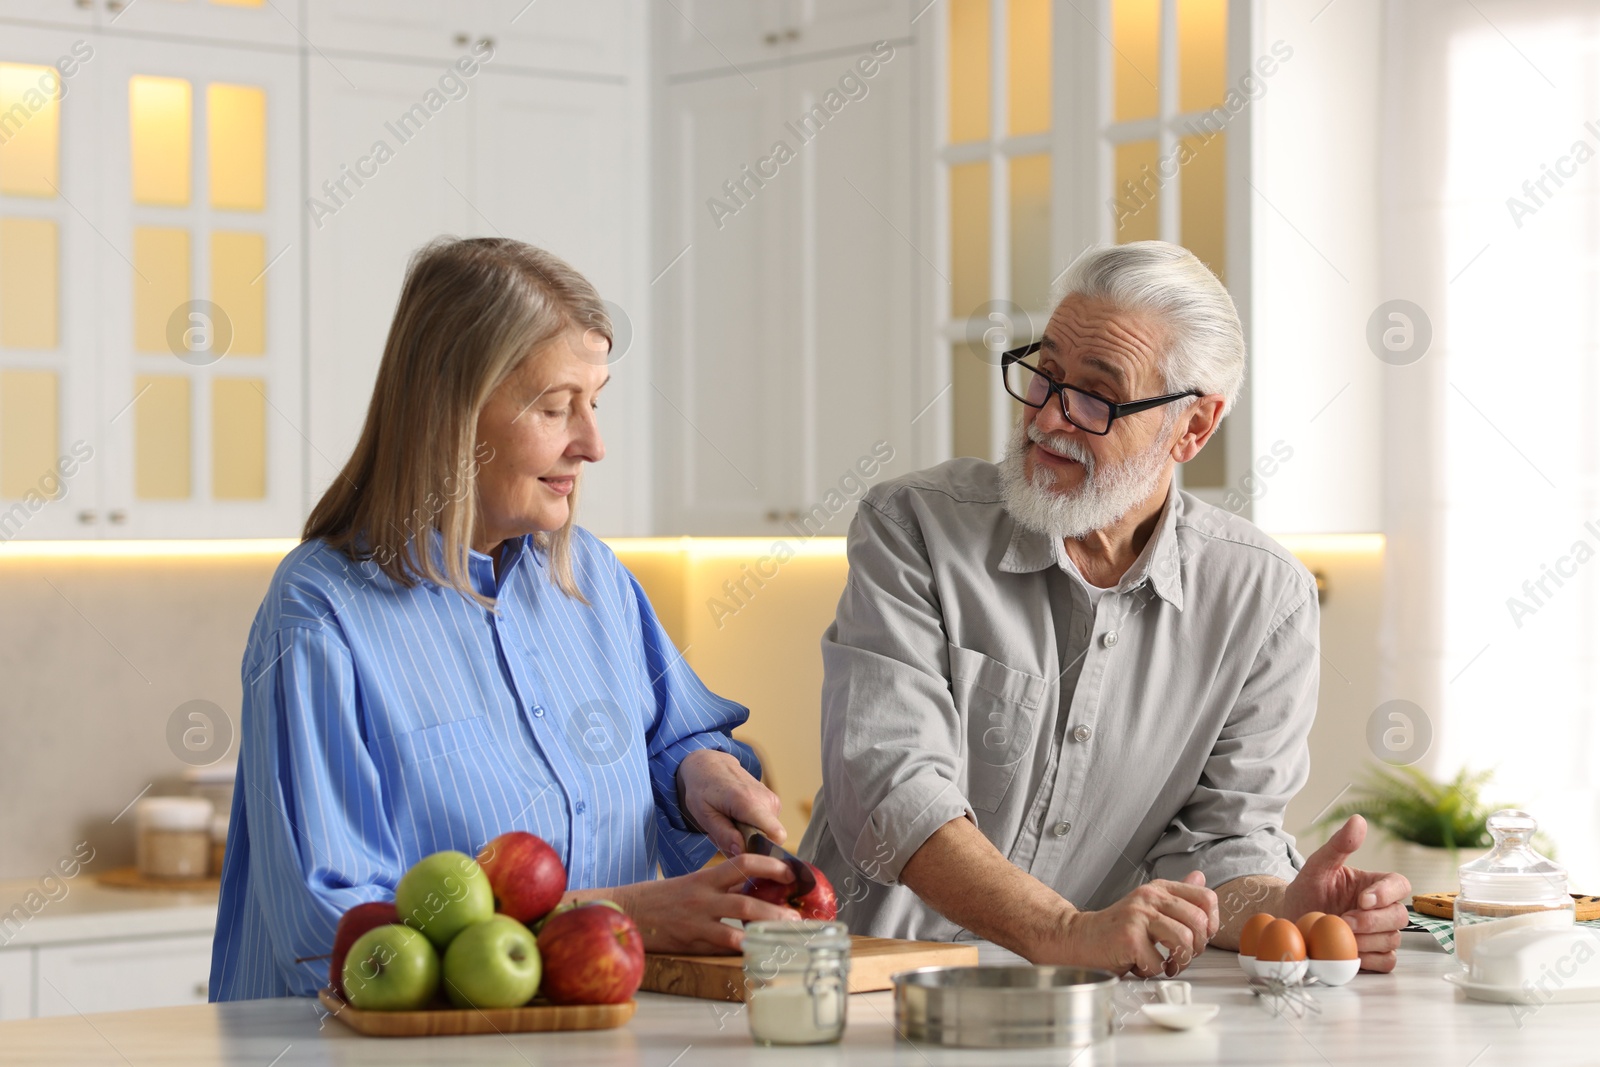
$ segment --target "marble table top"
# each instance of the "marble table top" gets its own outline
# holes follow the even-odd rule
[[[643,1067],[720,1067],[737,1064],[939,1067],[949,1064],[1247,1064],[1408,1064],[1474,1067],[1600,1063],[1600,1011],[1595,1003],[1512,1006],[1470,1001],[1440,977],[1456,963],[1426,934],[1406,933],[1398,971],[1388,975],[1361,974],[1346,987],[1308,992],[1318,1011],[1274,1013],[1251,993],[1232,953],[1208,951],[1185,974],[1196,1001],[1222,1005],[1216,1020],[1190,1032],[1167,1032],[1147,1023],[1137,1008],[1155,999],[1152,982],[1125,981],[1118,994],[1118,1028],[1112,1037],[1085,1049],[1005,1050],[942,1049],[900,1040],[894,1027],[892,993],[852,996],[846,1038],[837,1046],[768,1049],[752,1045],[741,1006],[641,993],[636,1016],[623,1029],[601,1032],[404,1039],[363,1038],[323,1013],[315,1001],[282,999],[0,1023],[0,1064],[144,1065],[233,1064],[274,1067],[317,1064],[388,1065],[432,1063],[529,1065],[622,1064]],[[984,945],[984,962],[1010,962],[1009,953]]]

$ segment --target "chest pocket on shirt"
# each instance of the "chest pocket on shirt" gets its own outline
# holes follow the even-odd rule
[[[963,719],[967,730],[967,798],[976,809],[995,811],[1008,791],[1020,764],[1029,758],[1040,704],[1048,687],[1045,679],[1010,667],[982,653],[952,644],[948,646],[951,668],[951,689],[956,709]]]
[[[421,765],[455,752],[492,745],[494,740],[487,718],[479,717],[451,720],[375,740],[376,744],[390,760],[401,766]]]

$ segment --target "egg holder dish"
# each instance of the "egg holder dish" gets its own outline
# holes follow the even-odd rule
[[[1346,984],[1359,972],[1360,959],[1342,960],[1321,960],[1315,959],[1280,961],[1262,961],[1254,957],[1240,954],[1239,961],[1241,968],[1250,978],[1279,982],[1285,985],[1318,984],[1334,987]]]
[[[1311,911],[1294,922],[1262,913],[1250,917],[1240,935],[1241,949],[1239,960],[1241,968],[1253,980],[1273,984],[1279,987],[1307,984],[1341,986],[1349,982],[1359,970],[1360,964],[1353,933],[1342,918]],[[1257,946],[1264,947],[1272,958],[1261,958]],[[1318,950],[1308,953],[1308,945]]]

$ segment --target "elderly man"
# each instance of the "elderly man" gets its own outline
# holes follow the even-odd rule
[[[1312,575],[1253,525],[1173,487],[1173,468],[1201,451],[1239,391],[1246,367],[1242,328],[1227,290],[1189,251],[1163,242],[1142,242],[1088,251],[1072,265],[1042,341],[1004,355],[1005,388],[1025,407],[1001,464],[962,458],[873,488],[848,533],[849,581],[824,642],[823,785],[802,850],[841,888],[844,917],[856,933],[929,939],[986,938],[1039,963],[1074,963],[1141,975],[1175,974],[1209,943],[1234,949],[1245,918],[1262,911],[1292,918],[1316,909],[1350,921],[1365,969],[1392,970],[1409,886],[1401,875],[1364,873],[1343,865],[1366,834],[1358,816],[1304,860],[1283,828],[1284,806],[1306,780],[1318,678],[1318,605]]]

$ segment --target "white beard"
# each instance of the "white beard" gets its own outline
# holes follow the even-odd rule
[[[1063,435],[1049,436],[1030,424],[1017,424],[999,467],[1004,507],[1022,527],[1055,539],[1077,539],[1114,524],[1153,493],[1170,457],[1169,450],[1158,445],[1125,461],[1122,465],[1097,471],[1092,452],[1079,442]],[[1031,482],[1025,474],[1025,454],[1030,440],[1084,465],[1083,483],[1074,491],[1056,491],[1056,471],[1042,465],[1035,465]],[[1166,432],[1157,435],[1157,441],[1165,441]]]

